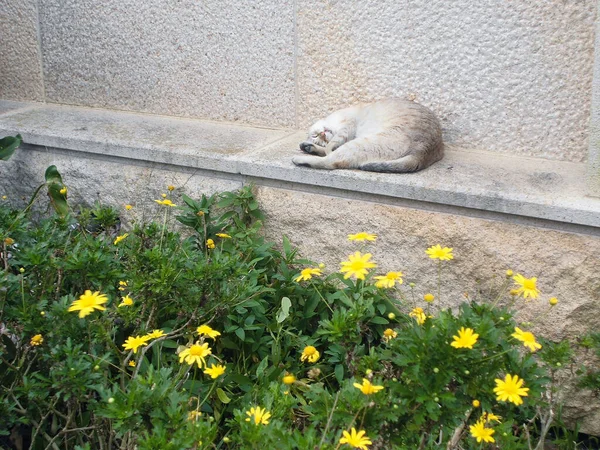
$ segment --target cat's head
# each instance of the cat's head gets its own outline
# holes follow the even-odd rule
[[[323,146],[323,147],[327,145],[333,136],[333,131],[326,127],[324,121],[320,120],[310,127],[309,132],[308,141],[316,145]]]

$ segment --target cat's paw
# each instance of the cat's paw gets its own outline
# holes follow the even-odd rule
[[[301,142],[299,145],[301,151],[302,151],[309,154],[313,154],[315,150],[315,147],[313,143],[309,142]]]
[[[300,166],[310,167],[310,161],[311,157],[302,155],[300,156],[294,156],[292,159],[293,164]]]

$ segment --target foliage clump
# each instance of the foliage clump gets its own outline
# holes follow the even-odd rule
[[[6,448],[71,448],[206,449],[223,448],[336,449],[340,448],[383,449],[481,448],[521,449],[542,441],[552,422],[554,371],[572,357],[560,344],[548,343],[517,327],[515,316],[521,296],[538,297],[537,280],[515,275],[516,289],[509,294],[512,272],[496,297],[464,302],[455,311],[436,308],[440,292],[416,299],[414,284],[404,285],[402,272],[377,273],[376,257],[366,251],[376,236],[364,232],[349,236],[359,247],[339,268],[327,268],[301,258],[285,238],[280,248],[260,237],[262,216],[250,189],[193,199],[184,195],[176,200],[172,189],[155,203],[157,220],[120,230],[120,216],[129,220],[136,209],[129,205],[120,212],[103,204],[75,212],[67,202],[67,189],[55,175],[54,197],[64,200],[55,213],[33,222],[27,211],[0,206],[0,443]],[[452,264],[453,250],[436,245],[426,251],[434,264]],[[587,387],[597,386],[597,375],[590,371],[582,382]],[[185,227],[183,236],[174,226],[174,218]]]

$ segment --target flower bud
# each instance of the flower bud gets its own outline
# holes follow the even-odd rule
[[[434,296],[433,294],[429,293],[428,293],[424,295],[424,300],[429,303],[433,302],[435,297]]]
[[[20,273],[24,273],[25,271],[25,270],[22,266],[19,270]]]
[[[464,373],[466,375],[470,375],[470,371],[469,370],[465,370]]]
[[[555,297],[551,297],[549,300],[549,304],[552,306],[554,306],[558,303],[558,299]]]
[[[111,398],[107,398],[109,399],[107,400],[109,404],[110,404],[114,403],[115,399],[113,397],[109,397]]]
[[[439,374],[439,368],[435,367],[433,370],[433,372],[437,374],[438,372]]]
[[[388,314],[388,318],[391,320],[394,320],[396,317],[395,313],[391,312]]]
[[[509,269],[509,270],[506,271],[506,277],[509,278],[513,276],[513,271]]]
[[[480,405],[480,401],[476,399],[472,402],[473,407],[478,408]]]

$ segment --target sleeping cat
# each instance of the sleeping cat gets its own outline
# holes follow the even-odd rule
[[[379,172],[392,172],[401,173],[418,171],[442,159],[444,147],[442,140],[441,126],[434,113],[422,105],[406,100],[393,98],[366,104],[355,105],[335,112],[314,124],[310,129],[307,141],[300,143],[300,149],[310,155],[300,155],[293,157],[292,162],[297,165],[321,169],[356,169]]]

